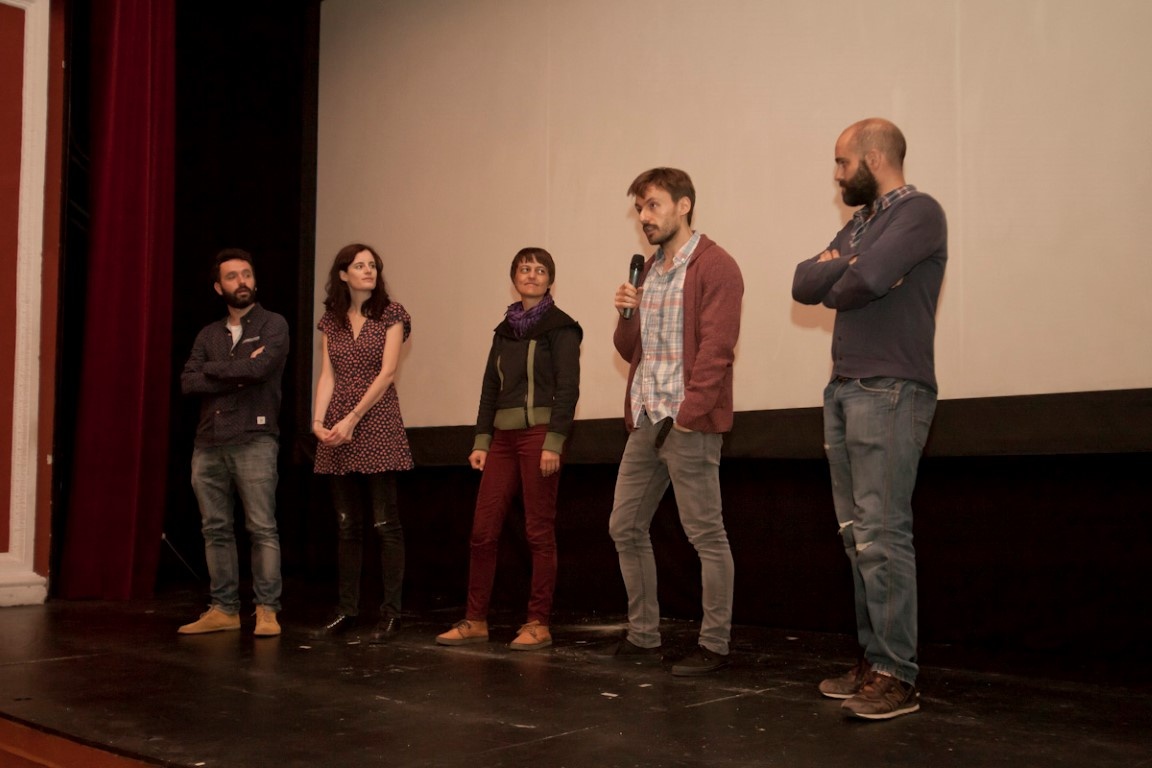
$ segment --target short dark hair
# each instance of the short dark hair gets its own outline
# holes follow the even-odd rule
[[[254,272],[254,263],[251,254],[244,250],[237,248],[225,248],[217,253],[213,265],[212,272],[213,282],[217,284],[220,280],[220,267],[224,262],[232,260],[241,260],[247,262]]]
[[[535,262],[545,267],[549,275],[549,285],[555,282],[555,266],[553,258],[545,249],[537,247],[526,247],[517,252],[512,262],[510,270],[510,278],[514,280],[517,268],[520,264],[528,262]]]
[[[631,184],[628,189],[627,196],[636,197],[641,195],[651,186],[655,186],[669,193],[674,203],[685,197],[689,199],[691,205],[687,215],[687,222],[690,226],[695,208],[696,194],[692,180],[686,172],[675,168],[665,167],[658,167],[646,171],[638,176]]]

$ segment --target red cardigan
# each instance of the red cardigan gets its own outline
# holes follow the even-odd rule
[[[729,432],[733,422],[733,373],[734,351],[739,335],[743,283],[740,270],[735,260],[707,236],[701,235],[696,250],[688,263],[684,283],[683,335],[685,396],[679,408],[677,423],[692,430],[714,433]],[[613,340],[617,351],[630,365],[625,400],[625,419],[629,431],[634,429],[630,397],[634,376],[643,355],[640,333],[640,311],[630,319],[619,318]],[[649,257],[640,281],[641,287],[654,262],[654,257]]]

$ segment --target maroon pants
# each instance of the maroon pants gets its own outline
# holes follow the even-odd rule
[[[532,558],[532,577],[527,619],[548,625],[556,580],[557,564],[555,537],[556,502],[559,473],[543,478],[540,469],[541,452],[547,431],[546,424],[522,430],[496,430],[486,458],[475,509],[471,543],[470,573],[466,617],[470,620],[486,621],[494,581],[499,537],[507,512],[519,492],[522,496],[525,513],[526,535]]]

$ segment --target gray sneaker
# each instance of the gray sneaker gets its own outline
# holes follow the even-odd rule
[[[905,683],[886,673],[872,671],[857,694],[843,702],[842,707],[846,714],[871,720],[885,720],[919,711],[919,694],[914,684]]]
[[[859,692],[872,669],[870,662],[862,657],[854,666],[843,675],[823,680],[818,687],[821,694],[829,698],[838,699],[847,699]]]

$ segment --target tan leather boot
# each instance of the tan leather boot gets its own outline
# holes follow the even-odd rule
[[[269,637],[281,635],[281,628],[278,622],[276,612],[262,605],[257,605],[255,610],[256,622],[254,633],[255,637]]]

